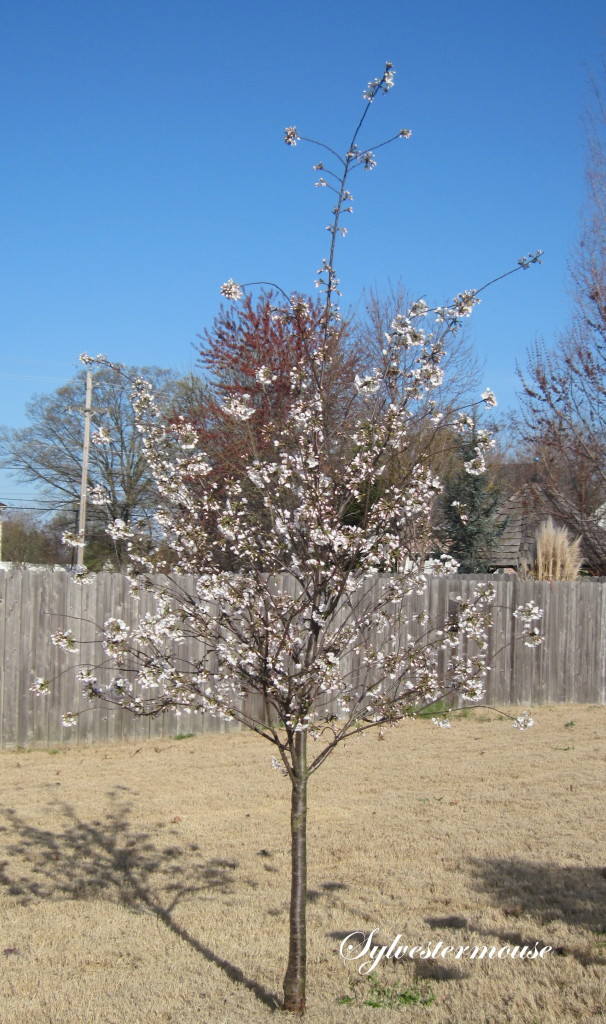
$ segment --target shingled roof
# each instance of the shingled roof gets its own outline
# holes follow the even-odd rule
[[[509,498],[499,509],[497,521],[505,526],[491,563],[493,569],[523,569],[534,561],[536,554],[536,532],[541,523],[551,517],[556,526],[566,527],[572,539],[580,537],[585,570],[594,575],[606,575],[606,518],[604,514],[605,507],[600,508],[592,515],[583,515],[564,494],[556,492],[552,493],[537,483],[529,483]]]
[[[536,555],[536,535],[539,525],[550,516],[557,525],[564,525],[547,493],[540,485],[531,483],[526,485],[507,500],[499,510],[497,521],[504,526],[496,551],[491,560],[493,568],[518,570],[534,562]]]

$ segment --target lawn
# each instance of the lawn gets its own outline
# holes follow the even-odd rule
[[[535,728],[521,733],[489,712],[474,711],[445,730],[421,720],[404,722],[379,741],[373,732],[338,749],[310,783],[307,1024],[417,1022],[432,1024],[567,1024],[606,1021],[606,858],[604,801],[606,707],[566,706],[537,708]],[[0,818],[0,1014],[3,1024],[250,1024],[285,1019],[275,1011],[286,960],[289,886],[289,783],[272,767],[270,745],[246,732],[125,745],[0,752],[3,813]],[[384,962],[367,978],[339,956],[339,945],[348,932],[373,930],[388,943],[399,933],[408,946],[441,940],[450,945],[549,944],[554,950],[542,960],[405,960]]]

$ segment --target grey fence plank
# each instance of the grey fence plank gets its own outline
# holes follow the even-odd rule
[[[8,573],[4,572],[0,572],[0,747],[4,746],[5,740],[4,730],[9,721],[8,708],[8,697],[7,690],[8,684],[5,669],[5,660],[6,638],[5,634],[6,614],[7,579]],[[9,743],[12,738],[7,736]]]
[[[79,644],[82,655],[82,665],[95,668],[95,644],[97,631],[96,612],[96,597],[93,583],[84,583],[77,586],[80,591],[81,615],[79,626]],[[103,711],[96,713],[90,710],[90,703],[84,695],[81,683],[77,692],[74,696],[77,701],[77,710],[84,713],[79,715],[78,724],[78,739],[79,743],[107,742],[107,713]]]
[[[33,574],[29,573],[22,576],[21,607],[27,609],[27,614],[20,617],[19,646],[19,702],[20,736],[24,738],[24,744],[32,742],[38,745],[48,745],[47,720],[44,707],[31,689],[36,674],[34,669],[40,640],[37,628],[38,612],[42,599],[41,581],[36,581]]]
[[[594,688],[597,672],[596,658],[599,648],[596,626],[598,611],[595,589],[583,588],[573,582],[576,598],[576,628],[574,640],[586,653],[585,664],[583,670],[578,666],[574,666],[575,675],[571,682],[570,688],[572,693],[578,696],[581,703],[590,703],[590,694]]]
[[[50,695],[44,698],[48,716],[48,742],[51,746],[58,742],[69,741],[68,731],[63,728],[61,721],[64,706],[61,670],[68,667],[65,654],[50,643],[50,634],[63,626],[68,627],[65,619],[66,581],[62,574],[50,572],[44,582],[43,599],[40,606],[38,632],[39,641],[37,648],[35,674],[49,680],[57,680],[57,684],[52,686]]]
[[[18,702],[19,682],[17,677],[16,648],[20,626],[21,606],[21,572],[11,569],[6,575],[5,599],[2,607],[3,627],[3,648],[2,652],[3,726],[2,733],[3,745],[14,746],[19,744],[18,725]]]
[[[26,714],[27,698],[25,692],[26,688],[23,684],[21,661],[21,639],[24,577],[18,570],[12,574],[9,600],[7,604],[7,616],[5,643],[6,647],[6,673],[11,706],[14,719],[14,732],[17,746],[23,746],[28,743]]]
[[[596,646],[600,646],[597,657],[597,678],[595,690],[589,694],[588,700],[593,703],[606,703],[606,592],[604,587],[600,587],[600,604],[599,609],[596,614],[596,623],[597,641]]]

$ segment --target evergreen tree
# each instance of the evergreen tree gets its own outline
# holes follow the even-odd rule
[[[484,573],[490,571],[491,561],[506,524],[499,519],[498,507],[502,499],[501,491],[497,483],[491,479],[484,465],[472,465],[477,448],[479,432],[474,424],[470,431],[459,439],[457,447],[461,465],[446,481],[441,502],[444,521],[441,529],[448,539],[448,551],[460,564],[459,573]]]

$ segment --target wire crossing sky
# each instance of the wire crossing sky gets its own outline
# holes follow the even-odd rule
[[[219,285],[226,280],[275,280],[286,290],[312,293],[316,272],[328,250],[331,195],[314,184],[318,149],[283,145],[284,127],[295,124],[301,134],[343,149],[363,108],[362,92],[390,60],[396,71],[395,87],[374,104],[360,144],[365,147],[407,128],[413,137],[376,152],[377,166],[353,178],[354,210],[335,258],[345,309],[362,309],[364,290],[401,282],[413,296],[437,305],[506,271],[528,252],[544,249],[544,264],[511,277],[487,291],[468,328],[485,368],[482,385],[493,387],[502,406],[515,405],[515,365],[538,336],[548,343],[566,326],[570,311],[567,268],[585,198],[583,113],[590,100],[590,74],[598,75],[605,47],[606,14],[601,2],[557,0],[501,4],[388,1],[371,9],[358,0],[323,9],[321,18],[302,5],[254,0],[213,5],[184,0],[103,0],[93,5],[67,0],[8,0],[0,15],[0,100],[3,128],[0,299],[2,424],[23,426],[26,402],[36,393],[52,391],[75,373],[81,350],[133,364],[192,369],[196,335],[210,324],[220,305]],[[34,490],[2,474],[0,499]]]

